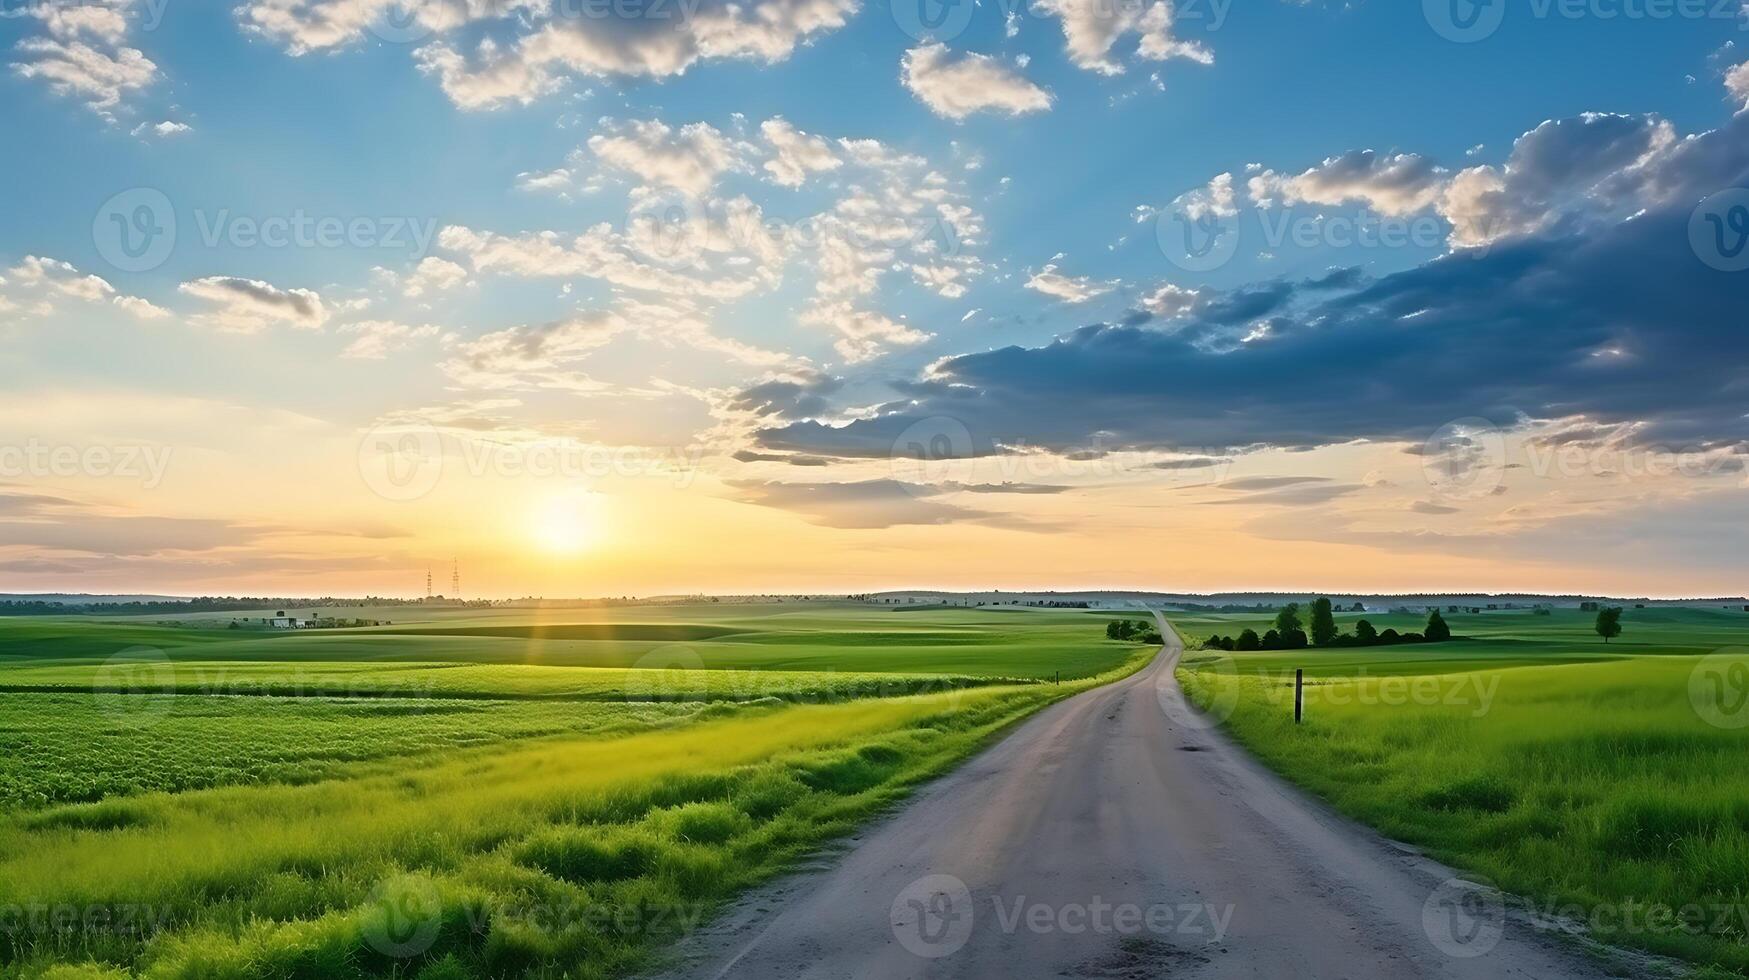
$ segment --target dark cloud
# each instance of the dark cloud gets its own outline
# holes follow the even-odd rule
[[[198,552],[253,543],[261,536],[261,529],[215,520],[145,516],[110,516],[79,512],[62,520],[0,521],[0,540],[7,544],[98,555],[139,556],[175,552]]]
[[[1225,489],[1236,491],[1254,491],[1271,490],[1299,485],[1331,482],[1329,478],[1312,476],[1274,476],[1270,477],[1248,477],[1229,481],[1223,485]]]
[[[845,483],[788,483],[775,481],[733,480],[727,482],[745,502],[792,511],[821,526],[851,529],[878,529],[901,525],[935,525],[962,522],[998,524],[1015,523],[1003,515],[959,506],[937,499],[945,490],[892,480],[880,479]]]
[[[1069,486],[1014,483],[1003,483],[1001,484],[946,484],[943,489],[972,493],[991,494],[1053,495],[1070,490]]]
[[[745,463],[758,462],[780,462],[795,466],[812,467],[821,467],[829,465],[833,461],[824,457],[802,454],[765,453],[748,450],[741,450],[731,454],[734,460]]]
[[[1410,507],[1411,512],[1427,515],[1445,515],[1458,512],[1459,508],[1435,503],[1430,501],[1415,501]]]
[[[731,402],[731,407],[763,417],[775,416],[787,419],[805,419],[829,414],[833,408],[827,399],[843,387],[843,378],[813,375],[799,379],[775,379],[757,384],[740,391]]]
[[[1689,241],[1689,216],[1700,199],[1724,188],[1749,185],[1748,115],[1659,151],[1655,164],[1631,166],[1609,178],[1611,199],[1644,202],[1638,215],[1625,221],[1577,209],[1549,230],[1439,257],[1418,267],[1370,281],[1346,273],[1309,282],[1256,284],[1210,300],[1166,330],[1135,324],[1093,324],[1037,348],[1010,347],[946,358],[920,379],[894,385],[903,397],[849,424],[774,421],[756,437],[764,448],[848,458],[876,458],[905,453],[903,435],[918,426],[959,427],[952,454],[977,457],[1019,447],[1070,452],[1087,448],[1191,451],[1211,455],[1268,446],[1300,450],[1360,440],[1421,443],[1446,423],[1469,419],[1508,427],[1529,419],[1579,419],[1602,426],[1638,421],[1635,438],[1688,447],[1734,443],[1748,437],[1749,388],[1740,379],[1749,344],[1743,321],[1749,275],[1719,272],[1699,260]],[[1514,154],[1517,178],[1540,192],[1563,167],[1598,185],[1598,174],[1655,144],[1656,127],[1641,118],[1594,117],[1568,127],[1539,127]],[[1246,343],[1235,339],[1264,320],[1269,335]],[[1608,158],[1601,166],[1580,152],[1587,145]]]
[[[1529,418],[1584,416],[1603,424],[1641,419],[1653,423],[1642,435],[1693,443],[1741,440],[1749,402],[1739,374],[1749,359],[1749,333],[1741,327],[1749,280],[1702,265],[1687,245],[1688,209],[1667,209],[1585,236],[1540,237],[1448,256],[1325,301],[1302,305],[1264,341],[1214,353],[1197,342],[1222,320],[1168,331],[1094,324],[1042,348],[1012,347],[946,359],[928,379],[909,385],[910,400],[840,428],[814,423],[776,427],[759,435],[766,446],[840,456],[883,456],[907,427],[930,417],[949,417],[964,425],[978,453],[1003,444],[1074,450],[1101,435],[1111,446],[1148,449],[1320,446],[1362,439],[1418,443],[1452,420],[1476,417],[1504,426]]]
[[[1366,489],[1365,485],[1337,483],[1320,480],[1316,481],[1296,481],[1291,485],[1279,485],[1281,489],[1250,493],[1240,497],[1204,501],[1203,503],[1213,505],[1265,505],[1295,507],[1316,506]]]
[[[1198,456],[1163,460],[1148,464],[1148,468],[1163,470],[1185,470],[1209,468],[1224,465],[1231,462],[1231,457],[1216,457]]]

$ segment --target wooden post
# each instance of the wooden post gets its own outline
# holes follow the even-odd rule
[[[1303,669],[1296,667],[1295,676],[1294,703],[1294,720],[1296,724],[1301,724],[1303,717]]]

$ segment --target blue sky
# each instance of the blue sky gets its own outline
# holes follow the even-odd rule
[[[13,350],[0,369],[14,391],[112,402],[122,417],[182,399],[249,412],[278,439],[321,428],[346,457],[312,464],[358,483],[347,447],[385,425],[422,426],[452,458],[470,441],[646,451],[698,446],[706,497],[729,518],[779,509],[822,557],[868,546],[868,530],[950,526],[1011,555],[1053,528],[1123,536],[1170,459],[1223,459],[1245,472],[1356,488],[1253,501],[1234,525],[1252,550],[1203,584],[1269,586],[1278,514],[1336,507],[1329,548],[1464,555],[1466,586],[1497,573],[1547,583],[1587,565],[1579,550],[1555,562],[1504,540],[1602,512],[1666,523],[1696,495],[1732,488],[1741,416],[1726,372],[1742,342],[1718,346],[1746,282],[1701,260],[1681,231],[1741,182],[1746,20],[1734,3],[1374,3],[1055,0],[942,9],[943,27],[917,32],[918,0],[766,0],[737,8],[695,0],[581,16],[582,0],[245,0],[233,6],[154,0],[17,0],[0,20],[11,192],[0,199],[0,326]],[[118,520],[222,520],[234,533],[214,550],[143,545],[131,556],[54,538],[5,556],[23,584],[61,578],[244,575],[277,584],[419,560],[469,494],[382,511],[365,495],[329,524],[306,512],[266,531],[262,514],[214,514],[212,479],[264,467],[250,452],[227,449],[185,473],[187,491],[141,496],[21,469],[14,490],[54,491],[64,503],[20,519],[50,525],[93,507]],[[1528,501],[1441,500],[1439,487],[1402,488],[1355,445],[1413,448],[1466,417],[1499,429],[1511,455],[1539,445],[1589,445],[1594,454],[1649,446],[1705,460],[1706,476],[1595,488],[1558,473]],[[175,216],[174,244],[145,268],[117,258],[115,236],[143,199]],[[69,421],[44,439],[212,447],[188,422],[152,430]],[[1477,346],[1524,369],[1451,368],[1449,398],[1348,368],[1397,372],[1421,358],[1459,366]],[[960,474],[908,473],[901,433],[945,419]],[[1187,263],[1162,244],[1199,216],[1237,234],[1230,260]],[[1329,377],[1346,388],[1317,402],[1197,386],[1162,396],[1176,379],[1221,378],[1228,389],[1267,375],[1275,387]],[[1035,493],[969,493],[1012,460],[1049,458]],[[293,218],[344,228],[332,243],[260,244],[255,227]],[[1636,362],[1681,341],[1712,345],[1716,374]],[[1664,260],[1687,263],[1595,313],[1587,299]],[[700,583],[675,558],[636,565],[650,586]],[[1450,15],[1473,10],[1496,28],[1453,41]],[[503,556],[505,586],[544,588],[540,575]],[[1637,373],[1599,382],[1566,368],[1606,362]],[[1429,518],[1461,513],[1467,530],[1429,540]],[[1721,573],[1705,563],[1668,581],[1697,588]],[[1071,461],[1121,456],[1115,471],[1075,473]],[[612,479],[584,481],[590,494],[640,496]],[[740,574],[806,577],[810,568],[777,563]],[[1553,282],[1566,305],[1545,309],[1532,285]],[[1067,563],[1079,579],[1142,574]],[[1347,244],[1349,230],[1398,236],[1383,244]],[[1535,341],[1500,328],[1547,323]],[[1653,296],[1694,274],[1682,298]],[[1390,585],[1400,560],[1365,581]]]

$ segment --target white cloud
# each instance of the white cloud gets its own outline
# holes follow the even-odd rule
[[[301,329],[320,329],[330,315],[320,296],[309,289],[281,289],[263,281],[235,277],[213,276],[182,283],[179,289],[184,294],[215,304],[218,308],[212,312],[196,316],[194,322],[230,332],[255,333],[277,322]]]
[[[157,66],[136,48],[95,46],[80,40],[65,41],[47,37],[35,37],[20,41],[16,49],[29,60],[13,63],[12,68],[21,77],[43,81],[58,95],[83,99],[89,107],[104,114],[118,105],[126,93],[147,87],[156,78]]]
[[[640,186],[672,188],[697,198],[709,192],[723,173],[744,168],[743,149],[707,123],[695,123],[675,129],[658,120],[634,121],[622,124],[604,118],[601,122],[602,132],[590,137],[587,145],[596,158],[610,168],[633,177]]]
[[[843,164],[842,159],[833,151],[829,142],[823,138],[803,133],[781,118],[773,118],[762,123],[760,129],[762,135],[772,149],[773,156],[762,164],[775,183],[788,187],[800,187],[810,174],[839,169]]]
[[[25,257],[19,265],[8,270],[11,284],[19,293],[31,293],[34,301],[29,310],[34,315],[45,316],[54,312],[56,300],[65,299],[87,304],[108,303],[140,319],[154,320],[168,317],[171,313],[142,298],[121,294],[106,280],[99,276],[83,273],[68,262],[31,255]],[[0,297],[0,312],[18,308],[16,297]],[[0,276],[0,285],[6,285],[9,280]]]
[[[340,332],[357,335],[355,339],[342,351],[342,357],[353,359],[382,359],[389,353],[403,349],[420,340],[442,335],[442,328],[432,324],[413,325],[381,320],[370,320],[345,325],[339,328]]]
[[[114,298],[113,303],[119,308],[143,320],[158,320],[167,318],[171,316],[170,311],[139,297],[122,295]]]
[[[544,20],[508,48],[486,39],[471,57],[440,41],[418,50],[420,67],[437,75],[445,92],[463,108],[488,109],[509,102],[528,103],[559,88],[566,73],[660,79],[680,74],[701,60],[742,59],[775,63],[788,58],[795,48],[820,33],[840,29],[859,8],[858,0],[764,0],[752,3],[704,0],[687,17],[671,6],[643,17],[572,17]]]
[[[32,255],[26,257],[20,265],[9,271],[21,286],[40,287],[53,295],[88,301],[106,301],[117,292],[111,284],[99,276],[80,273],[74,266],[66,262]]]
[[[1113,282],[1104,282],[1081,276],[1068,276],[1060,273],[1055,263],[1049,263],[1025,282],[1024,287],[1073,304],[1085,302],[1111,291],[1117,284]]]
[[[603,222],[574,237],[551,231],[509,236],[451,225],[441,231],[438,238],[441,248],[467,257],[475,270],[525,278],[594,278],[625,288],[726,302],[774,288],[780,280],[788,247],[767,228],[760,210],[745,198],[737,198],[700,212],[674,216],[662,208],[634,211],[623,234]]]
[[[1202,293],[1196,289],[1181,287],[1175,284],[1168,283],[1160,286],[1153,292],[1141,298],[1140,304],[1143,309],[1161,319],[1171,319],[1188,313],[1195,309],[1201,301]]]
[[[235,11],[245,30],[281,43],[294,56],[357,42],[375,28],[385,37],[405,40],[409,35],[438,34],[478,21],[544,13],[549,0],[252,0]]]
[[[1745,62],[1727,70],[1724,79],[1724,84],[1731,98],[1741,105],[1749,108],[1749,62]]]
[[[1353,151],[1326,160],[1294,177],[1263,169],[1248,179],[1249,196],[1259,205],[1308,203],[1335,206],[1358,202],[1385,216],[1404,216],[1422,211],[1436,203],[1450,173],[1417,154],[1381,155],[1370,149]]]
[[[1182,194],[1174,201],[1174,205],[1188,220],[1197,221],[1209,216],[1227,218],[1237,215],[1236,195],[1232,173],[1217,174],[1205,187]],[[1143,211],[1146,216],[1152,216],[1152,211]],[[1144,216],[1138,220],[1147,220]]]
[[[544,325],[514,327],[489,333],[474,340],[457,345],[453,356],[440,366],[454,381],[471,387],[492,388],[542,387],[575,390],[598,390],[603,386],[574,371],[572,366],[631,327],[616,311],[590,311]]]
[[[706,125],[676,126],[661,122],[613,124],[547,184],[567,183],[593,159],[641,181],[628,193],[627,217],[621,226],[602,222],[578,234],[547,231],[507,234],[459,226],[446,227],[438,236],[439,248],[477,273],[529,278],[594,279],[619,288],[617,311],[642,327],[641,317],[655,317],[696,340],[691,344],[747,363],[768,364],[783,356],[710,336],[711,307],[774,291],[798,272],[812,275],[805,323],[830,326],[839,333],[841,355],[866,359],[889,347],[921,342],[927,335],[868,308],[887,276],[897,273],[944,297],[959,298],[984,267],[978,255],[983,228],[960,178],[936,171],[924,157],[895,150],[875,140],[832,140],[798,130],[782,118],[758,125],[758,137],[744,142],[745,121],[725,132]],[[751,170],[754,163],[778,186],[804,185],[811,174],[832,172],[831,201],[822,211],[775,222],[747,197],[719,198],[711,193],[722,173]]]
[[[902,83],[937,115],[960,121],[976,112],[987,111],[1016,116],[1050,109],[1051,95],[1018,73],[990,56],[969,52],[956,59],[944,44],[936,43],[913,48],[903,58],[901,72]]]
[[[568,195],[575,182],[575,176],[572,171],[566,168],[556,168],[550,171],[523,172],[517,175],[515,185],[520,190],[535,193],[556,193],[563,197]]]
[[[718,336],[712,331],[707,313],[683,301],[668,300],[652,302],[627,301],[621,304],[621,313],[641,336],[669,347],[682,347],[721,354],[738,363],[760,368],[799,367],[807,361],[784,352],[765,349],[733,339]]]
[[[407,298],[419,298],[431,291],[446,291],[465,282],[468,274],[466,269],[459,264],[437,256],[429,256],[422,259],[404,282],[402,292]]]
[[[1059,17],[1062,21],[1067,53],[1076,66],[1110,75],[1121,74],[1125,67],[1111,52],[1121,38],[1130,33],[1138,34],[1136,56],[1153,61],[1183,58],[1203,64],[1213,64],[1213,55],[1202,45],[1177,39],[1173,34],[1174,8],[1170,0],[1156,0],[1152,3],[1103,0],[1039,0],[1036,9],[1047,15]]]
[[[931,335],[876,313],[855,309],[849,302],[832,302],[819,304],[803,312],[799,318],[803,324],[829,327],[840,335],[833,348],[850,364],[868,360],[895,346],[914,346],[930,339]]]
[[[1517,139],[1503,167],[1479,166],[1460,171],[1452,180],[1439,203],[1439,213],[1452,224],[1451,241],[1456,246],[1482,245],[1506,236],[1530,233],[1547,226],[1563,214],[1629,212],[1661,196],[1657,182],[1660,165],[1682,149],[1670,123],[1653,117],[1590,113],[1571,118],[1547,121]]]
[[[192,127],[183,123],[166,120],[154,124],[142,123],[136,125],[130,132],[130,136],[141,137],[149,135],[164,138],[187,134],[192,131]]]

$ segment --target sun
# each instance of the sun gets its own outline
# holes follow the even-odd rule
[[[540,550],[559,555],[575,554],[587,550],[599,540],[601,533],[599,496],[586,492],[571,492],[555,495],[540,503],[532,512],[529,529],[531,539]]]

